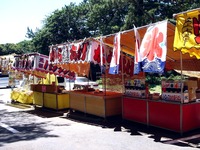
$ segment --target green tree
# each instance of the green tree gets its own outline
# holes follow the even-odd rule
[[[12,43],[0,44],[0,55],[5,55],[14,53],[19,54],[21,54],[31,52],[33,51],[33,48],[32,41],[29,41],[25,40],[23,41],[22,41],[16,44]]]
[[[126,14],[128,13],[128,4],[123,0],[111,0],[113,1],[105,0],[101,0],[97,1],[89,0],[88,3],[89,13],[88,11],[87,17],[88,19],[87,24],[90,31],[93,35],[93,36],[104,35],[110,34],[113,33],[120,31],[122,26],[124,25],[125,21]]]
[[[34,49],[41,53],[49,55],[49,46],[53,44],[53,45],[76,40],[88,37],[91,35],[86,25],[87,20],[86,19],[87,8],[84,6],[86,5],[78,6],[73,3],[69,3],[71,4],[69,6],[65,6],[60,10],[55,10],[51,15],[44,19],[43,24],[44,22],[43,28],[34,33],[34,37],[32,37],[32,42],[34,46]]]
[[[34,51],[32,43],[33,42],[29,40],[25,40],[23,41],[22,41],[16,44],[16,48],[15,53],[21,54],[24,53],[29,53],[33,51]]]
[[[28,27],[27,28],[27,32],[25,37],[30,38],[34,38],[35,36],[34,32],[33,31],[33,30]]]
[[[71,3],[67,6],[65,6],[60,10],[56,10],[51,14],[44,19],[42,28],[33,33],[33,31],[29,28],[27,28],[27,37],[31,38],[33,46],[32,50],[48,55],[49,51],[49,46],[53,44],[58,44],[66,42],[70,42],[88,37],[96,37],[102,35],[107,35],[121,31],[131,29],[133,28],[133,24],[138,27],[159,21],[166,19],[170,19],[171,21],[175,23],[175,21],[172,14],[200,7],[200,3],[197,3],[197,0],[192,3],[188,0],[175,0],[177,1],[171,0],[83,0],[83,2],[78,5]]]

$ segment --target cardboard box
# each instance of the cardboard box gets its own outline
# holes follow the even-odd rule
[[[196,98],[199,99],[200,99],[200,89],[197,89],[196,92]]]
[[[64,86],[58,86],[50,84],[31,84],[31,90],[33,91],[40,92],[55,93],[61,93],[64,88]]]
[[[196,91],[198,88],[198,84],[196,79],[189,79],[187,82],[188,87],[189,101],[193,101],[196,100]]]
[[[33,91],[42,92],[42,84],[36,84]]]
[[[178,93],[173,93],[163,92],[162,95],[162,99],[165,100],[173,101],[178,102],[188,103],[189,101],[188,93],[182,93],[184,94]]]
[[[146,95],[145,90],[134,90],[126,89],[125,95],[127,95],[133,97],[142,98],[146,98]]]
[[[30,90],[35,91],[36,84],[35,86],[35,84],[31,84],[30,86]]]

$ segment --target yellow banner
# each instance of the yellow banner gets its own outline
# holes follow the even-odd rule
[[[176,24],[174,42],[174,50],[181,50],[183,54],[184,53],[189,53],[191,57],[196,56],[198,60],[199,58],[200,60],[200,12],[199,10],[195,10],[193,11],[192,11],[177,15],[176,20],[177,18]]]

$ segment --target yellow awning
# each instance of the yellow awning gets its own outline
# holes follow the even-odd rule
[[[198,9],[196,9],[184,12],[174,15],[174,16],[176,19],[175,37],[174,40],[174,50],[181,50],[182,53],[188,53],[191,57],[196,56],[197,59],[200,59],[200,27],[199,23],[200,19],[200,8]]]

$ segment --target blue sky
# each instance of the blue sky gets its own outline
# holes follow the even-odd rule
[[[61,9],[63,6],[68,5],[72,2],[78,4],[83,1],[81,0],[0,0],[0,44],[11,43],[17,43],[26,39],[25,36],[27,31],[27,27],[30,27],[34,32],[36,28],[41,28],[42,24],[42,20],[51,14],[54,10],[59,9]]]

